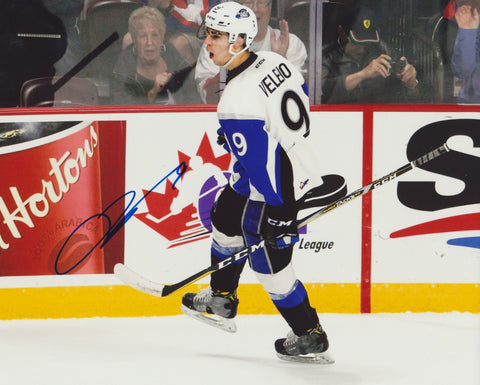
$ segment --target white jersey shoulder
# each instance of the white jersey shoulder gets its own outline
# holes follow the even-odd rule
[[[281,100],[287,90],[298,93],[308,109],[308,97],[302,88],[304,80],[299,71],[294,67],[292,63],[280,55],[270,51],[259,51],[255,62],[251,64],[248,68],[229,81],[223,92],[218,108],[219,113],[226,112],[243,113],[253,116],[257,116],[268,121],[272,114],[280,113],[281,105]]]
[[[279,143],[289,156],[294,172],[295,191],[297,200],[305,193],[307,189],[322,183],[321,177],[318,173],[318,165],[312,145],[308,139],[310,127],[309,106],[308,92],[304,78],[291,62],[280,55],[269,51],[262,51],[257,53],[257,58],[251,65],[228,82],[221,97],[217,110],[219,119],[250,120],[262,121],[264,129],[271,139]],[[304,189],[306,180],[309,188]]]

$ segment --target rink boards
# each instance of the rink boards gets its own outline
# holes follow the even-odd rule
[[[112,316],[178,315],[181,292],[162,299],[149,296],[122,285],[112,274],[114,264],[120,261],[153,280],[165,283],[178,282],[209,265],[210,208],[229,176],[230,155],[216,144],[217,121],[214,108],[201,106],[185,108],[117,109],[87,110],[71,109],[3,110],[0,123],[4,137],[18,136],[28,141],[1,147],[2,185],[0,192],[0,297],[3,319]],[[349,202],[307,225],[295,247],[294,266],[298,276],[306,285],[317,312],[353,313],[362,312],[445,311],[480,312],[480,122],[480,115],[473,106],[387,106],[312,107],[310,140],[318,152],[318,174],[342,176],[351,192],[391,172],[447,141],[453,149],[448,154],[383,185],[371,193]],[[241,301],[240,312],[246,314],[274,314],[275,309],[247,266],[239,290]],[[47,122],[76,122],[60,133],[32,140],[25,136],[30,125],[41,127]],[[199,283],[202,288],[209,280],[205,278]]]

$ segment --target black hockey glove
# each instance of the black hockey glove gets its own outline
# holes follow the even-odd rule
[[[285,206],[267,206],[264,230],[264,234],[267,245],[275,249],[280,250],[288,247],[299,241],[299,237],[296,219],[296,210],[290,208]]]
[[[228,153],[231,153],[231,151],[227,141],[224,133],[222,127],[220,127],[217,131],[217,144],[218,144],[224,148]]]

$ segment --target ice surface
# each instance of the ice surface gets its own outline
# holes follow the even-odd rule
[[[260,384],[293,385],[314,384],[337,385],[417,385],[449,385],[453,384],[480,385],[480,314],[439,313],[406,314],[320,314],[321,321],[329,337],[331,347],[329,351],[336,361],[334,365],[327,366],[286,362],[278,359],[273,348],[274,340],[287,334],[288,328],[280,316],[237,316],[238,333],[233,334],[205,325],[185,316],[140,318],[108,318],[49,320],[0,321],[0,384],[29,385],[107,385],[172,384],[253,385]]]

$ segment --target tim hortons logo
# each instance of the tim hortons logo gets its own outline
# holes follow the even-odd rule
[[[191,156],[178,151],[179,165],[183,162],[188,166],[180,181],[172,188],[171,182],[167,180],[165,193],[144,191],[145,199],[148,211],[144,213],[135,214],[134,216],[169,241],[169,248],[200,240],[208,237],[211,230],[210,211],[218,194],[228,182],[229,175],[227,171],[230,163],[231,157],[229,153],[224,153],[218,156],[214,154],[211,144],[206,133],[205,133],[195,154]]]
[[[3,223],[7,226],[10,233],[14,238],[22,238],[21,234],[17,226],[17,222],[23,223],[30,228],[35,228],[32,217],[42,218],[48,215],[51,205],[60,202],[64,196],[69,191],[71,186],[79,181],[81,173],[80,170],[87,166],[87,158],[91,158],[94,154],[94,150],[98,145],[98,136],[93,125],[90,128],[90,138],[84,140],[84,147],[78,148],[76,156],[72,157],[71,151],[66,151],[60,159],[49,158],[51,168],[49,172],[50,179],[40,179],[41,191],[35,193],[24,199],[21,195],[19,189],[15,186],[9,188],[11,196],[16,205],[12,211],[8,208],[2,196],[0,198],[0,212]],[[10,244],[5,242],[0,234],[0,248],[5,249],[9,248]]]

